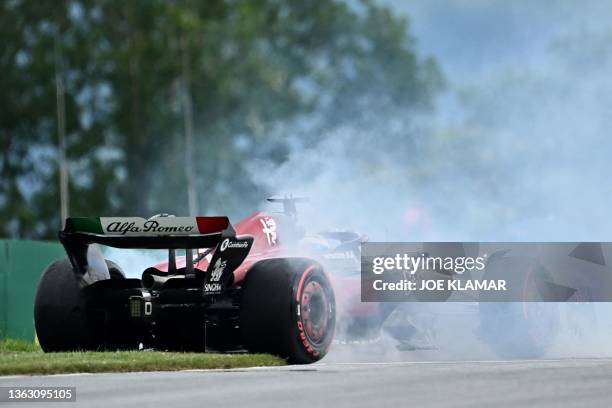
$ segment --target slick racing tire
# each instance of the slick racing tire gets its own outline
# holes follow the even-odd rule
[[[539,358],[546,354],[558,336],[560,323],[560,313],[558,304],[549,302],[541,302],[533,301],[535,291],[537,291],[538,281],[553,281],[552,275],[532,260],[514,257],[505,257],[487,266],[485,279],[506,279],[509,286],[521,285],[523,302],[479,302],[480,328],[480,336],[489,346],[494,353],[503,358]]]
[[[53,352],[83,350],[94,350],[100,348],[100,342],[95,340],[88,318],[85,297],[83,291],[83,279],[74,273],[72,266],[68,259],[53,261],[44,271],[40,280],[36,291],[34,309],[34,318],[37,337],[41,347],[46,352]],[[123,279],[124,275],[120,268],[112,261],[106,261],[111,279]]]
[[[244,344],[250,352],[265,352],[277,355],[287,359],[290,364],[306,364],[316,362],[325,356],[332,342],[335,326],[335,303],[334,294],[330,283],[319,264],[309,260],[297,258],[264,260],[258,263],[247,273],[242,292],[240,318],[240,326]]]

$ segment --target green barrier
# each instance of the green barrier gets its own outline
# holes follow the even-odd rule
[[[8,269],[8,246],[6,241],[0,240],[0,338],[4,337],[4,336],[7,331],[7,327],[8,311],[7,307],[8,295],[7,291]]]
[[[62,246],[58,243],[17,240],[0,240],[0,338],[5,337],[22,339],[32,341],[35,336],[33,317],[33,308],[36,286],[45,267],[54,260],[63,258],[66,256]]]

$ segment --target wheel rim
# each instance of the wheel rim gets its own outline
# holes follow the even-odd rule
[[[301,313],[300,318],[306,335],[311,344],[318,345],[325,341],[330,321],[330,305],[328,295],[322,285],[318,282],[313,280],[306,284],[301,295]]]

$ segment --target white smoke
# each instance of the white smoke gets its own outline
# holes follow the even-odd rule
[[[121,249],[110,247],[103,247],[102,250],[105,258],[115,262],[122,270],[127,278],[135,278],[140,279],[144,270],[157,263],[168,259],[168,250],[153,250],[131,249]]]
[[[352,229],[368,235],[374,240],[435,241],[554,241],[610,241],[612,226],[612,185],[607,178],[612,172],[612,139],[608,136],[612,127],[612,29],[608,28],[612,17],[612,4],[590,0],[577,5],[572,1],[562,0],[551,3],[450,0],[439,2],[386,1],[396,12],[407,14],[421,54],[433,54],[448,79],[448,89],[437,99],[434,113],[418,116],[407,110],[376,112],[376,100],[371,100],[373,114],[360,124],[338,118],[339,125],[315,136],[305,123],[317,118],[304,118],[279,125],[278,134],[288,139],[289,155],[280,165],[253,159],[246,164],[257,187],[272,193],[310,196],[312,202],[299,207],[300,220],[311,232],[331,228]],[[451,351],[427,351],[409,355],[395,350],[393,339],[354,347],[347,358],[363,358],[375,351],[386,358],[495,358],[486,347],[469,347],[476,342],[475,327],[460,325],[455,317],[436,321],[443,333],[454,338],[454,344],[439,339],[440,346],[452,344]],[[587,350],[577,344],[591,344],[590,356],[611,354],[610,325],[600,318],[594,328],[590,314],[577,309],[563,312],[564,330],[548,356],[585,356]],[[146,267],[166,257],[164,253],[153,259],[150,252],[109,249],[106,257],[118,262],[130,277],[138,277]],[[451,314],[467,305],[445,304],[440,306]],[[606,305],[596,305],[597,315],[607,316]]]
[[[302,139],[311,141],[300,127],[283,124],[292,146],[288,159],[279,165],[254,160],[251,165],[254,182],[270,192],[309,196],[313,202],[301,209],[301,219],[310,229],[341,228],[358,230],[376,240],[437,241],[609,241],[612,234],[612,185],[607,178],[612,172],[612,109],[612,31],[608,24],[612,17],[612,5],[591,1],[580,4],[565,1],[536,5],[532,2],[498,3],[451,0],[443,2],[398,2],[390,0],[386,3],[411,16],[421,52],[434,54],[449,81],[449,88],[438,100],[434,114],[417,117],[409,111],[382,112],[375,121],[351,124],[338,119],[343,124],[320,135],[316,144],[301,143]],[[610,325],[600,319],[598,327],[576,328],[576,322],[589,320],[579,307],[564,313],[562,335],[550,355],[585,356],[581,342],[593,345],[590,356],[612,354]]]

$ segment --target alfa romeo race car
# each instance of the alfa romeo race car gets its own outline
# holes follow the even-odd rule
[[[226,217],[177,217],[161,215],[147,219],[135,217],[68,218],[59,238],[69,258],[51,263],[43,273],[36,292],[34,317],[38,339],[44,351],[152,348],[170,350],[244,350],[276,354],[293,363],[310,363],[321,359],[330,348],[336,325],[336,303],[329,275],[319,259],[303,255],[327,243],[321,238],[306,238],[295,222],[295,199],[269,199],[284,204],[284,213],[256,212],[233,226]],[[119,248],[168,249],[167,261],[145,268],[140,279],[126,278],[121,266],[104,258],[97,244]],[[340,251],[358,251],[359,235],[338,233],[327,238],[339,244],[333,249]],[[184,250],[185,255],[178,256],[178,250]]]
[[[269,352],[286,358],[290,363],[313,363],[326,355],[334,338],[341,343],[377,342],[383,333],[394,340],[399,350],[438,348],[443,343],[455,342],[458,332],[453,328],[445,340],[434,325],[445,314],[452,316],[450,327],[457,322],[458,303],[425,303],[361,302],[361,244],[368,238],[352,231],[325,231],[309,236],[296,219],[296,198],[273,198],[268,200],[283,204],[283,213],[256,212],[232,226],[227,217],[177,217],[161,215],[147,219],[135,217],[111,218],[69,218],[59,236],[69,258],[51,263],[43,273],[36,292],[34,313],[37,336],[43,351],[54,351],[151,348],[166,350]],[[504,302],[473,302],[466,308],[469,321],[456,329],[465,332],[470,322],[475,322],[471,331],[497,355],[505,357],[539,357],[548,350],[559,330],[559,309],[555,304]],[[119,248],[167,249],[167,260],[138,271],[128,271],[129,276],[142,273],[140,279],[127,278],[121,266],[103,256],[97,244]],[[512,270],[514,279],[533,280],[538,274],[550,282],[550,274],[529,264],[530,260],[502,255],[489,258],[486,273],[492,276]],[[451,250],[470,251],[460,245]]]

